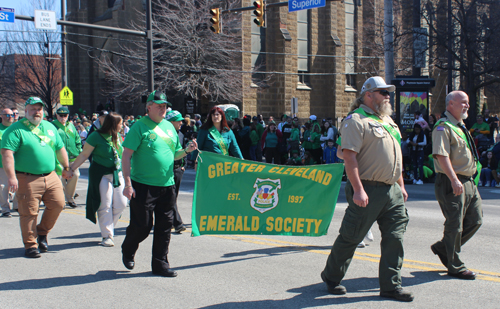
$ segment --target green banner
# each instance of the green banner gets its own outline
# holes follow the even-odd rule
[[[241,234],[264,235],[320,236],[326,234],[331,221],[339,193],[344,164],[334,164],[299,166],[287,166],[267,164],[239,159],[209,152],[202,152],[199,157],[194,191],[192,215],[192,237],[207,234]]]

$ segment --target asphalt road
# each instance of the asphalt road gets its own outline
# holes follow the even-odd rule
[[[343,282],[349,292],[343,296],[329,295],[319,276],[324,266],[332,244],[337,234],[346,205],[343,186],[328,235],[320,237],[249,236],[227,235],[191,237],[189,232],[172,235],[169,257],[170,264],[179,274],[177,278],[165,278],[153,276],[150,271],[152,235],[142,243],[137,253],[135,270],[129,271],[122,265],[120,248],[130,214],[127,207],[116,231],[115,247],[106,248],[99,245],[100,238],[99,227],[85,219],[86,170],[78,185],[78,208],[64,210],[49,237],[49,251],[37,259],[25,259],[17,215],[10,219],[0,217],[0,308],[312,308],[316,307],[371,308],[500,308],[500,267],[498,251],[500,218],[500,188],[479,188],[483,198],[484,224],[475,236],[464,246],[461,255],[467,266],[478,273],[477,281],[465,281],[449,277],[437,258],[428,247],[441,237],[444,219],[434,196],[434,184],[407,186],[410,198],[407,204],[410,220],[405,239],[405,261],[403,269],[403,286],[414,293],[416,299],[410,304],[379,298],[378,269],[380,234],[377,227],[373,228],[375,241],[365,248],[357,250],[346,277]],[[192,193],[194,185],[194,170],[188,170],[184,177],[179,198],[180,211],[185,223],[190,227]]]

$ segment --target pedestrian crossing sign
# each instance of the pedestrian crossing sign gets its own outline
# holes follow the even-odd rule
[[[68,88],[70,87],[65,86],[60,92],[60,104],[63,105],[73,105],[73,92]]]

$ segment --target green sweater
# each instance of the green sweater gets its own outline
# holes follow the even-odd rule
[[[316,149],[321,148],[321,142],[320,137],[321,139],[321,134],[316,132],[312,132],[311,131],[310,138],[312,145],[312,149]]]
[[[260,139],[256,130],[252,130],[250,133],[250,138],[252,142],[251,146],[252,145],[253,146],[257,145]]]

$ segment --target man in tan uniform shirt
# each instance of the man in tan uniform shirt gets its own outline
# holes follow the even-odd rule
[[[401,286],[401,270],[404,256],[403,237],[409,220],[405,206],[407,196],[402,177],[402,156],[399,129],[390,117],[392,110],[390,103],[390,92],[395,91],[395,86],[386,84],[382,77],[371,77],[364,84],[360,96],[353,105],[353,110],[342,123],[340,129],[342,137],[341,145],[348,181],[345,187],[348,206],[337,238],[333,246],[321,276],[331,294],[346,294],[346,288],[340,285],[358,245],[376,220],[382,233],[380,266],[379,273],[380,296],[391,298],[401,301],[410,301],[414,299],[412,293],[403,290]]]
[[[435,194],[445,218],[444,238],[431,246],[432,252],[438,256],[443,264],[448,270],[448,275],[463,279],[475,280],[475,273],[467,269],[459,257],[460,248],[472,237],[482,224],[482,213],[481,198],[474,182],[473,177],[476,172],[477,152],[472,138],[462,122],[468,117],[469,100],[467,94],[461,91],[453,91],[446,96],[446,117],[439,120],[432,134],[433,146],[433,154],[435,161],[436,178],[435,183]]]

